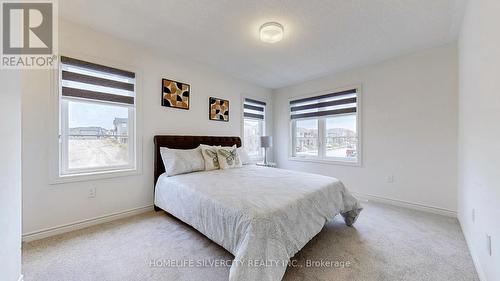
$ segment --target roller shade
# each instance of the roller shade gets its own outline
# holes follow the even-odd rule
[[[349,113],[355,113],[357,110],[357,89],[351,89],[344,91],[331,93],[307,98],[297,99],[290,101],[290,119],[296,119],[326,116],[330,116]]]
[[[256,100],[247,98],[245,98],[244,103],[244,117],[247,118],[251,118],[263,120],[265,119],[265,111],[266,103],[261,101]]]
[[[62,96],[93,100],[112,102],[126,104],[135,104],[135,73],[119,69],[88,62],[63,56],[62,55],[61,62]]]

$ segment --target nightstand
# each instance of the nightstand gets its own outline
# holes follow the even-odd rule
[[[260,163],[256,163],[257,166],[262,166],[276,168],[277,166],[277,164],[275,163],[269,162],[266,164],[265,164],[261,162]]]

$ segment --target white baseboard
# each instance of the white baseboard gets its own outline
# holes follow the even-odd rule
[[[154,210],[153,209],[153,205],[149,205],[147,206],[141,207],[127,210],[97,217],[83,220],[67,224],[40,230],[23,234],[22,239],[23,241],[28,242],[52,236],[60,234],[67,232],[76,230],[103,223],[108,222],[122,218]]]
[[[472,258],[473,262],[474,265],[480,281],[485,281],[487,280],[481,265],[474,250],[472,242],[469,238],[466,231],[465,230],[461,220],[460,216],[458,216],[458,220],[468,248]]]
[[[373,201],[401,207],[422,211],[437,214],[457,218],[457,213],[458,212],[442,208],[416,203],[395,199],[387,198],[379,196],[371,195],[362,193],[352,192],[353,195],[357,198],[363,200]]]

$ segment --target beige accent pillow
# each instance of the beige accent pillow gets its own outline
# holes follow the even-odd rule
[[[222,147],[217,150],[217,155],[219,164],[221,169],[226,169],[237,168],[242,167],[242,163],[239,156],[237,146],[235,145],[232,147]]]
[[[204,160],[205,166],[205,170],[208,171],[213,170],[220,169],[220,167],[218,159],[217,150],[221,147],[219,146],[212,146],[201,144],[200,146],[201,148],[202,156]]]

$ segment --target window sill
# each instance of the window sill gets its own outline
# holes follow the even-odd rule
[[[124,170],[105,171],[99,172],[85,173],[66,175],[58,176],[54,177],[50,180],[50,184],[53,185],[68,183],[74,182],[91,181],[105,179],[113,178],[139,175],[140,173],[138,169],[122,169]]]
[[[289,157],[288,160],[290,161],[305,162],[316,163],[333,165],[348,166],[357,167],[361,167],[361,163],[360,161],[356,162],[347,161],[331,160],[323,159],[305,158],[293,157]]]

